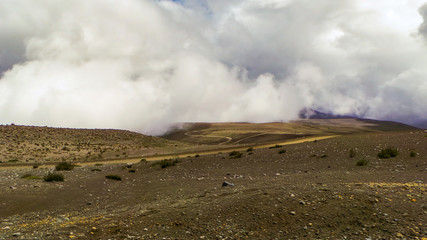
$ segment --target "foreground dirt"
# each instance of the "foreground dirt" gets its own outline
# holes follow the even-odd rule
[[[340,137],[274,148],[256,149],[250,152],[242,151],[242,158],[231,158],[228,153],[183,158],[174,166],[163,168],[150,162],[141,162],[129,168],[122,164],[80,167],[68,172],[62,172],[66,178],[64,182],[50,183],[32,179],[21,179],[21,175],[43,176],[54,169],[49,168],[0,170],[0,239],[400,239],[425,239],[427,235],[426,175],[427,169],[427,134],[422,131],[395,133],[376,133]],[[376,153],[389,146],[398,148],[399,154],[396,158],[379,159]],[[104,177],[109,174],[116,174],[122,177],[122,181],[109,180]],[[368,166],[355,166],[361,158],[369,161]],[[349,149],[354,149],[356,156],[349,157]],[[222,187],[224,180],[235,185]],[[411,152],[415,152],[415,157],[410,157]]]

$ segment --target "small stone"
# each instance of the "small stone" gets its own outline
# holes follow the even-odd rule
[[[226,181],[225,180],[222,184],[222,187],[226,187],[229,186],[233,187],[235,185]]]
[[[7,226],[2,229],[4,230],[9,230],[11,228]]]
[[[13,186],[10,186],[11,191],[12,190],[16,190],[17,188]]]
[[[305,205],[306,204],[302,199],[299,203],[302,205]]]
[[[17,237],[21,236],[21,233],[19,232],[14,233],[12,235],[13,237]]]
[[[292,193],[291,195],[290,193],[290,197],[294,197],[296,196]]]
[[[397,233],[396,236],[400,238],[403,238],[404,237],[402,233]]]
[[[292,215],[296,215],[296,213],[297,212],[293,211],[288,212]]]

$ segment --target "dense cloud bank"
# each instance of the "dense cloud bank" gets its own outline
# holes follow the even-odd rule
[[[427,119],[427,6],[424,1],[380,1],[334,0],[321,1],[297,0],[199,0],[177,1],[129,0],[121,1],[107,0],[39,1],[16,0],[0,2],[0,123],[8,123],[73,127],[122,128],[155,134],[160,133],[173,123],[191,121],[285,121],[296,119],[300,110],[306,107],[334,113],[405,122],[411,124],[425,123]]]

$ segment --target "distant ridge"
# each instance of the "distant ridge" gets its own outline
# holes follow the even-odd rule
[[[329,113],[325,113],[312,109],[308,108],[304,108],[304,109],[300,111],[299,116],[300,119],[341,119],[352,118],[356,118],[356,117],[344,115],[337,115]]]
[[[356,119],[363,122],[368,123],[376,124],[376,126],[371,128],[381,131],[389,131],[406,130],[419,129],[419,127],[424,128],[421,126],[413,126],[408,124],[392,121],[387,121],[371,119],[361,118],[355,116],[341,115],[337,115],[329,113],[325,113],[312,109],[308,108],[304,108],[304,109],[300,111],[299,116],[300,119]]]

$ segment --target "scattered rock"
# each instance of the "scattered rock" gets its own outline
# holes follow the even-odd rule
[[[14,237],[18,237],[22,235],[20,232],[15,232],[17,233],[13,233],[12,236]]]
[[[294,215],[296,215],[296,212],[294,211],[290,211],[289,214]]]
[[[235,186],[235,185],[226,181],[225,180],[222,184],[222,187],[232,186],[231,187]]]

